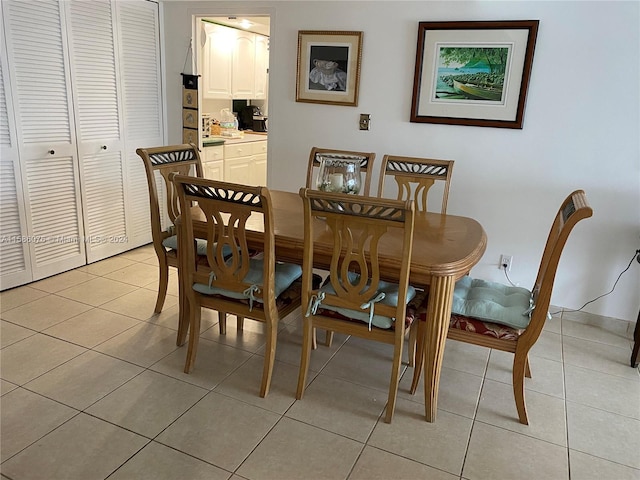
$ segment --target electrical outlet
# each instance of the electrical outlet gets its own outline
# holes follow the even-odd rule
[[[359,125],[359,129],[362,130],[369,130],[370,128],[370,114],[360,114]]]
[[[510,255],[506,255],[502,254],[500,259],[499,268],[500,269],[504,269],[508,272],[511,271],[512,262],[514,257]]]

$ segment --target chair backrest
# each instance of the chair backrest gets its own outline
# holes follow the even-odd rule
[[[188,175],[195,173],[196,176],[202,177],[202,163],[197,147],[193,144],[183,144],[149,148],[137,148],[136,153],[142,158],[147,178],[150,200],[151,222],[154,244],[161,245],[162,239],[169,235],[162,232],[161,200],[164,195],[165,203],[170,222],[174,223],[176,218],[180,213],[178,199],[173,185],[168,176],[173,173]],[[156,182],[156,171],[162,180],[165,188],[161,195]]]
[[[427,199],[429,192],[435,181],[444,181],[441,209],[442,214],[446,214],[450,184],[454,161],[389,155],[385,155],[382,162],[378,188],[378,196],[383,197],[385,181],[389,177],[394,177],[398,188],[397,200],[413,199],[416,203],[416,210],[421,211],[427,211]]]
[[[328,255],[326,250],[321,252],[315,242],[314,226],[321,226],[319,218],[329,227],[323,240],[331,248],[329,278],[335,294],[325,294],[323,304],[357,311],[376,296],[380,288],[381,272],[384,268],[379,257],[384,253],[386,236],[394,229],[402,239],[401,275],[392,281],[399,284],[398,299],[406,298],[407,293],[412,247],[415,212],[413,201],[401,201],[344,194],[331,193],[302,188],[299,193],[303,200],[304,218],[303,296],[302,301],[303,309],[307,307],[312,296],[317,294],[312,285],[314,258]],[[399,301],[397,307],[375,303],[375,314],[393,318],[405,318],[406,302]],[[360,274],[357,279],[347,272]]]
[[[253,286],[244,282],[250,268],[251,254],[247,241],[247,223],[251,216],[250,225],[252,234],[262,228],[263,234],[263,263],[262,280],[265,286],[252,294],[265,305],[265,310],[275,307],[275,256],[273,218],[270,193],[266,187],[257,187],[180,175],[171,175],[172,180],[176,188],[182,210],[181,223],[181,230],[185,244],[186,266],[185,276],[191,284],[197,283],[241,294]],[[206,253],[207,265],[202,265],[201,261],[196,265],[194,241],[194,220],[206,222],[207,239],[207,248]],[[189,207],[196,201],[198,207]]]
[[[536,280],[532,289],[534,309],[531,315],[531,320],[523,336],[532,336],[536,339],[545,323],[551,298],[552,290],[559,261],[566,242],[574,226],[580,221],[591,216],[593,212],[588,203],[585,192],[581,190],[575,190],[564,200],[555,217],[545,246]]]
[[[312,147],[310,154],[307,174],[306,187],[316,189],[316,178],[314,178],[314,173],[320,166],[320,157],[323,156],[336,159],[345,158],[351,159],[356,158],[360,158],[360,165],[361,173],[364,177],[363,188],[360,194],[368,196],[370,192],[371,178],[373,170],[373,163],[375,159],[375,153],[371,153],[331,149]]]

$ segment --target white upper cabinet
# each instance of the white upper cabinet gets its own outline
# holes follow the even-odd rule
[[[266,75],[268,63],[268,37],[241,30],[204,22],[204,29],[206,33],[206,42],[204,50],[203,67],[203,97],[209,99],[259,99],[266,98]]]

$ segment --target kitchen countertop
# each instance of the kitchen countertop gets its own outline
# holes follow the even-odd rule
[[[257,133],[245,133],[242,138],[235,138],[219,136],[214,136],[203,138],[203,146],[205,147],[209,146],[226,145],[231,145],[239,143],[262,141],[267,141],[267,134]]]

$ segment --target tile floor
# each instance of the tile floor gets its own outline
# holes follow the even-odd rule
[[[241,336],[230,319],[227,336],[219,336],[216,313],[206,312],[195,371],[188,376],[182,372],[186,347],[176,348],[177,285],[174,272],[163,314],[153,316],[158,268],[152,248],[148,246],[70,272],[1,293],[1,478],[18,480],[163,479],[555,479],[640,479],[640,379],[638,370],[629,367],[632,323],[580,313],[559,313],[549,322],[530,356],[533,378],[526,382],[530,427],[518,424],[510,383],[510,355],[452,341],[447,342],[440,389],[438,419],[433,425],[424,421],[423,393],[408,395],[412,369],[406,368],[392,425],[382,421],[389,375],[390,348],[338,336],[331,349],[322,346],[312,354],[311,383],[303,400],[294,400],[301,341],[300,314],[289,315],[282,323],[271,392],[265,400],[258,397],[264,344],[262,325],[248,320]]]

